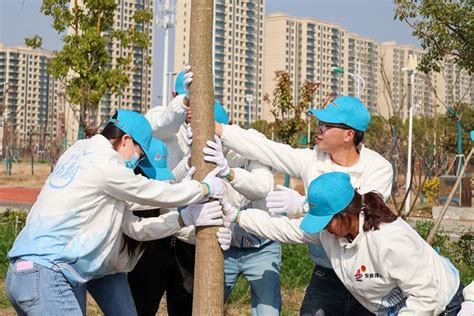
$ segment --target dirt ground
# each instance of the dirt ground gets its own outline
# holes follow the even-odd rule
[[[0,164],[0,187],[13,187],[36,188],[41,188],[49,174],[51,169],[49,163],[41,163],[35,162],[33,166],[33,170],[34,174],[32,175],[31,161],[25,161],[17,163],[14,162],[12,168],[12,175],[8,176],[6,173],[6,165],[4,161]]]

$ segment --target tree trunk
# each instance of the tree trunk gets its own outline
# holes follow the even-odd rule
[[[213,109],[214,99],[212,69],[212,36],[213,14],[213,0],[193,0],[191,8],[191,25],[190,62],[194,75],[194,79],[190,89],[190,95],[192,115],[193,144],[192,149],[192,165],[196,167],[195,179],[201,180],[210,171],[214,168],[213,164],[204,163],[202,150],[208,139],[213,139],[214,131],[214,118]],[[193,315],[223,315],[224,298],[223,293],[224,280],[223,273],[223,255],[216,238],[217,227],[205,227],[197,230],[193,301]]]

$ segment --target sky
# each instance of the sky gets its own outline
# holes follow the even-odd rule
[[[277,12],[285,12],[292,16],[305,17],[311,17],[338,24],[352,32],[380,41],[395,41],[402,44],[412,44],[419,47],[419,41],[411,35],[411,30],[408,25],[394,19],[394,3],[390,0],[265,0],[265,15]],[[0,43],[6,46],[24,46],[24,38],[37,34],[43,37],[43,48],[49,50],[56,50],[62,48],[61,36],[56,33],[52,27],[52,19],[43,15],[40,11],[41,0],[0,0]],[[161,92],[161,80],[163,52],[163,30],[156,30],[154,45],[154,78],[153,103],[158,102]],[[169,69],[172,69],[174,42],[174,35],[172,30],[170,38]],[[163,0],[155,0],[155,4]]]

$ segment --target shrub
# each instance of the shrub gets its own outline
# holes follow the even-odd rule
[[[7,253],[11,248],[16,237],[20,230],[24,227],[26,219],[27,213],[23,211],[14,211],[10,209],[5,210],[7,211],[0,213],[0,274],[4,279],[8,266],[8,262]]]
[[[450,241],[449,236],[446,232],[440,231],[436,234],[433,244],[433,247],[443,256],[449,259],[459,271],[461,280],[465,285],[469,284],[474,278],[474,235],[472,231],[467,231],[460,237],[458,241]],[[426,239],[431,229],[434,225],[434,221],[418,221],[416,224],[416,229],[422,238]]]

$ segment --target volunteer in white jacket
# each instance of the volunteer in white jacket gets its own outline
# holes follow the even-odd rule
[[[158,106],[154,107],[147,112],[145,116],[152,126],[154,136],[165,142],[169,152],[168,166],[176,176],[175,168],[181,163],[185,163],[184,158],[190,156],[191,152],[188,142],[188,129],[191,118],[191,114],[189,106],[189,100],[187,96],[188,90],[193,78],[193,74],[190,70],[190,66],[186,66],[178,75],[175,82],[175,92],[177,95],[165,106]],[[224,108],[219,102],[215,101],[214,106],[214,118],[217,123],[228,124],[229,120]]]
[[[394,215],[377,192],[369,192],[361,195],[352,186],[349,175],[341,172],[331,172],[320,176],[312,181],[308,189],[308,198],[309,210],[303,219],[289,219],[285,217],[272,217],[266,212],[254,209],[240,212],[234,208],[225,207],[224,212],[228,218],[233,218],[246,230],[273,240],[292,243],[312,243],[321,244],[328,255],[335,272],[344,285],[361,304],[374,315],[437,315],[445,312],[449,315],[456,315],[461,306],[462,296],[458,270],[445,258],[441,256],[429,245],[403,220]]]
[[[231,225],[232,233],[232,240],[229,250],[224,253],[225,258],[224,265],[224,299],[227,300],[238,278],[242,274],[248,280],[252,293],[251,297],[252,315],[279,315],[281,308],[280,279],[281,248],[280,243],[256,236],[245,231],[237,225]],[[219,138],[215,135],[215,142],[207,141],[208,148],[204,148],[204,160],[216,163],[219,169],[218,176],[227,179],[224,200],[237,208],[258,208],[265,209],[265,197],[274,187],[274,177],[270,168],[257,161],[251,161],[226,148],[223,149]],[[249,130],[254,136],[265,138],[265,136],[254,130]]]
[[[144,218],[140,215],[149,211],[140,211],[144,206],[137,206],[136,217],[131,210],[124,211],[121,228],[122,233],[117,238],[111,252],[98,272],[98,276],[103,275],[103,277],[97,277],[87,282],[87,289],[101,309],[105,315],[123,316],[144,315],[143,311],[136,309],[136,296],[132,296],[133,290],[129,284],[126,273],[133,271],[146,249],[150,245],[149,241],[165,238],[174,234],[186,240],[194,239],[195,225],[200,226],[222,225],[222,208],[217,200],[203,204],[187,206],[179,214],[174,207],[172,210],[161,209],[162,215]],[[174,176],[166,165],[168,153],[166,147],[160,140],[153,138],[148,153],[152,157],[141,161],[135,171],[148,178],[161,181],[167,181],[174,180]],[[82,291],[82,302],[81,306],[85,306],[86,292],[86,285],[79,289],[75,289],[75,293]],[[220,227],[221,232],[230,236],[229,228]],[[152,287],[146,295],[154,295],[157,289]],[[160,301],[147,303],[156,305],[155,315]]]
[[[46,315],[81,315],[81,307],[72,289],[95,276],[109,254],[120,231],[122,216],[127,207],[126,201],[158,207],[171,207],[201,202],[208,196],[219,198],[223,196],[223,182],[210,173],[202,184],[195,180],[173,185],[144,178],[134,174],[133,169],[149,148],[152,134],[150,125],[142,115],[133,111],[119,110],[111,119],[100,135],[84,140],[78,141],[61,156],[53,172],[49,176],[29,214],[24,228],[20,233],[8,255],[10,263],[7,275],[7,293],[13,306],[19,314]]]
[[[345,96],[339,96],[324,109],[315,110],[311,112],[319,120],[319,124],[316,135],[316,146],[314,150],[308,149],[295,149],[287,145],[256,137],[237,126],[217,125],[216,132],[221,138],[224,144],[248,159],[260,161],[278,171],[303,180],[305,189],[312,180],[325,173],[333,171],[340,171],[350,174],[352,184],[362,192],[379,191],[386,200],[390,195],[393,173],[392,167],[389,162],[377,153],[364,147],[358,148],[368,127],[370,120],[370,114],[364,105],[356,98]],[[317,312],[326,310],[338,315],[369,314],[351,295],[337,277],[332,270],[331,264],[321,245],[314,244],[310,246],[310,254],[315,266],[310,283],[307,288],[300,312],[303,315],[313,315]],[[299,195],[296,191],[279,187],[279,191],[272,192],[267,198],[267,205],[271,213],[286,213],[290,215],[302,214],[305,197]]]

